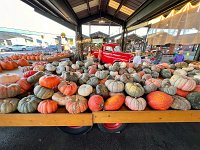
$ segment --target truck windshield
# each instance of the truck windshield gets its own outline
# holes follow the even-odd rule
[[[117,52],[121,52],[121,47],[119,46],[115,46],[114,51]]]

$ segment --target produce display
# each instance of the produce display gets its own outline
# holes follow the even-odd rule
[[[66,112],[74,114],[86,112],[107,111],[120,111],[121,108],[125,108],[130,111],[144,111],[145,109],[162,110],[181,110],[200,109],[200,67],[199,63],[191,63],[189,64],[185,62],[170,65],[165,63],[156,65],[150,64],[144,64],[139,67],[135,67],[133,63],[117,62],[113,64],[101,64],[91,61],[77,61],[73,64],[70,60],[60,61],[56,60],[51,62],[44,62],[42,61],[31,64],[26,60],[40,60],[42,54],[33,54],[31,55],[15,55],[0,61],[1,68],[9,70],[14,68],[15,60],[17,60],[17,66],[30,66],[29,70],[22,70],[23,74],[21,76],[17,74],[4,74],[0,75],[0,113],[10,113],[14,112],[25,113],[55,113],[60,106],[67,110]],[[59,57],[63,57],[67,55],[61,53],[53,56]],[[8,62],[12,67],[5,68]]]

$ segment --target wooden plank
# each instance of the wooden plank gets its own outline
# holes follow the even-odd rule
[[[200,110],[179,111],[174,110],[162,111],[148,110],[146,111],[112,111],[94,112],[93,115],[93,123],[153,123],[172,122],[200,122]]]
[[[62,113],[46,114],[38,114],[40,113],[34,114],[19,114],[15,113],[17,114],[0,114],[0,126],[92,126],[92,115],[91,113],[75,114]]]

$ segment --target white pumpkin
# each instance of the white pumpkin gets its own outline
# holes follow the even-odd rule
[[[141,98],[135,98],[128,96],[126,96],[125,103],[125,104],[129,109],[137,111],[140,111],[145,109],[147,104],[145,99],[140,97]]]
[[[63,71],[67,71],[66,70],[64,66],[58,66],[56,69],[56,73],[58,74],[62,74]]]
[[[93,91],[93,87],[92,86],[87,84],[84,84],[80,86],[78,90],[78,94],[85,97],[90,95]]]
[[[184,70],[188,72],[189,71],[195,70],[194,69],[194,67],[188,67],[184,68],[181,68]]]
[[[124,62],[120,62],[120,68],[122,69],[126,68],[126,63]]]
[[[52,100],[57,102],[59,104],[57,105],[64,106],[65,106],[67,102],[67,101],[66,97],[68,96],[62,94],[61,92],[56,92],[58,93],[54,93],[52,97]]]
[[[119,75],[118,74],[117,70],[116,72],[112,71],[110,71],[110,75],[113,76]]]
[[[105,83],[106,86],[110,92],[118,93],[123,91],[124,89],[124,83],[120,81],[111,80],[107,80]]]
[[[97,71],[95,74],[96,77],[100,79],[103,79],[107,77],[109,72],[107,71]]]
[[[46,64],[45,69],[48,71],[54,72],[56,69],[57,68],[53,65],[49,63],[50,64]]]
[[[71,67],[72,69],[77,70],[79,69],[79,65],[77,64],[72,64]]]
[[[113,65],[111,64],[104,64],[105,68],[107,68],[107,69],[111,66]]]
[[[173,74],[176,75],[182,75],[186,76],[187,74],[187,72],[185,70],[181,69],[176,69],[178,70],[175,70]]]
[[[104,68],[104,66],[99,64],[98,65],[98,69],[103,70]]]
[[[63,61],[59,63],[59,66],[67,66],[68,64],[68,62],[67,61]]]
[[[199,79],[200,81],[200,74],[197,74],[196,76],[195,74],[193,78],[195,79]]]

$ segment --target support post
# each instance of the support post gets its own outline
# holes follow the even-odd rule
[[[76,28],[76,49],[74,57],[74,61],[81,60],[83,60],[83,50],[82,39],[83,41],[82,32],[82,26],[80,25],[79,24]]]
[[[200,45],[198,45],[194,58],[194,61],[199,61],[200,59]]]
[[[121,42],[122,51],[124,51],[124,37],[126,28],[126,24],[124,22],[122,29],[123,27],[122,36],[122,44]]]

